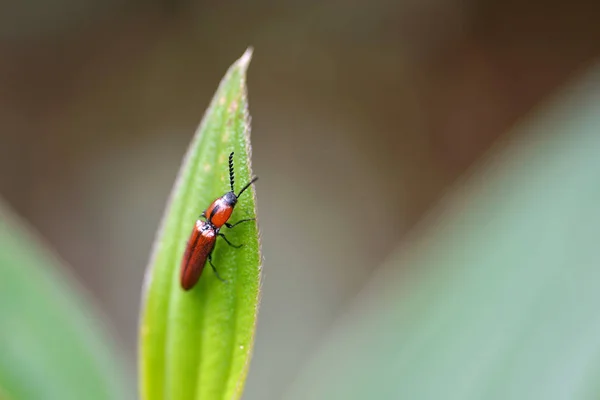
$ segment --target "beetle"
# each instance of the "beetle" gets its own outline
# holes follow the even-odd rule
[[[198,219],[195,224],[185,250],[181,265],[180,278],[182,288],[187,291],[193,288],[198,281],[201,275],[207,260],[210,264],[217,278],[223,282],[226,282],[218,273],[212,261],[212,255],[216,242],[217,237],[222,237],[228,245],[236,248],[240,248],[244,245],[233,245],[220,230],[224,226],[230,229],[242,223],[255,220],[255,218],[243,219],[233,224],[227,223],[233,212],[239,197],[245,191],[254,183],[259,179],[255,176],[251,181],[244,186],[236,196],[234,186],[234,172],[233,159],[234,151],[229,154],[229,174],[231,191],[214,200]]]

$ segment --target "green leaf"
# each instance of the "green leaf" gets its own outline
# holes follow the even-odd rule
[[[229,190],[228,156],[231,151],[235,151],[236,190],[251,179],[251,166],[250,127],[246,91],[246,71],[251,58],[249,49],[229,70],[223,79],[191,143],[182,166],[154,246],[153,256],[147,271],[143,311],[141,316],[139,361],[141,370],[140,383],[141,398],[145,400],[234,399],[241,396],[251,354],[258,305],[261,261],[257,226],[255,222],[244,223],[230,230],[226,229],[228,239],[233,243],[243,243],[244,247],[237,249],[228,246],[219,238],[213,254],[214,264],[227,283],[219,281],[209,266],[204,271],[197,285],[189,292],[182,291],[179,280],[180,266],[185,246],[196,221],[203,210],[215,199]],[[231,218],[232,222],[256,216],[254,187],[250,187],[240,198]]]
[[[20,400],[35,399],[96,399],[107,400],[131,398],[133,390],[126,391],[127,386],[120,365],[123,361],[115,354],[114,347],[100,323],[100,317],[78,289],[76,282],[63,272],[61,264],[55,256],[40,246],[17,218],[0,201],[0,398]]]
[[[288,393],[285,399],[499,399],[600,399],[600,250],[600,79],[597,71],[578,87],[569,89],[559,103],[538,113],[538,121],[522,126],[522,134],[480,174],[472,177],[419,232],[418,238],[396,253],[356,300],[346,315],[337,323]]]

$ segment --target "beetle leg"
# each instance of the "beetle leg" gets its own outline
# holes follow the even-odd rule
[[[254,221],[255,219],[256,218],[252,218],[248,219],[245,219],[238,221],[235,223],[234,224],[226,223],[225,224],[228,228],[232,228],[241,223],[250,221]]]
[[[218,233],[218,235],[224,239],[231,247],[237,248],[241,248],[243,245],[244,244],[236,245],[232,244],[226,237],[223,233]]]
[[[212,261],[212,256],[210,253],[208,256],[208,260],[217,278],[224,283],[226,283],[226,280],[222,278],[221,277],[218,273],[217,270]]]

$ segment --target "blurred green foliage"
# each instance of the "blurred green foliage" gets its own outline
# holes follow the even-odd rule
[[[520,134],[486,165],[480,165],[479,173],[471,177],[423,225],[414,239],[396,252],[332,330],[285,398],[290,399],[447,399],[600,399],[600,312],[600,255],[598,242],[600,235],[600,81],[597,70],[577,87],[568,87],[554,103],[537,112],[534,119],[519,126]]]
[[[17,400],[40,399],[103,399],[128,399],[135,392],[123,373],[122,363],[100,322],[100,316],[82,294],[73,279],[65,274],[59,260],[37,243],[34,237],[25,230],[23,222],[16,219],[4,205],[0,203],[0,398],[6,397]]]

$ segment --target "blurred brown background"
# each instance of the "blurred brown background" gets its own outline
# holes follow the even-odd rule
[[[593,62],[600,50],[599,4],[592,1],[396,1],[247,2],[171,1],[154,2],[90,0],[30,0],[0,6],[0,194],[36,227],[71,265],[74,273],[100,303],[135,368],[137,321],[142,277],[154,235],[184,151],[222,75],[250,44],[256,49],[248,77],[255,173],[261,177],[257,190],[264,255],[264,288],[256,344],[245,399],[278,399],[327,328],[378,265],[453,182],[525,113]]]

